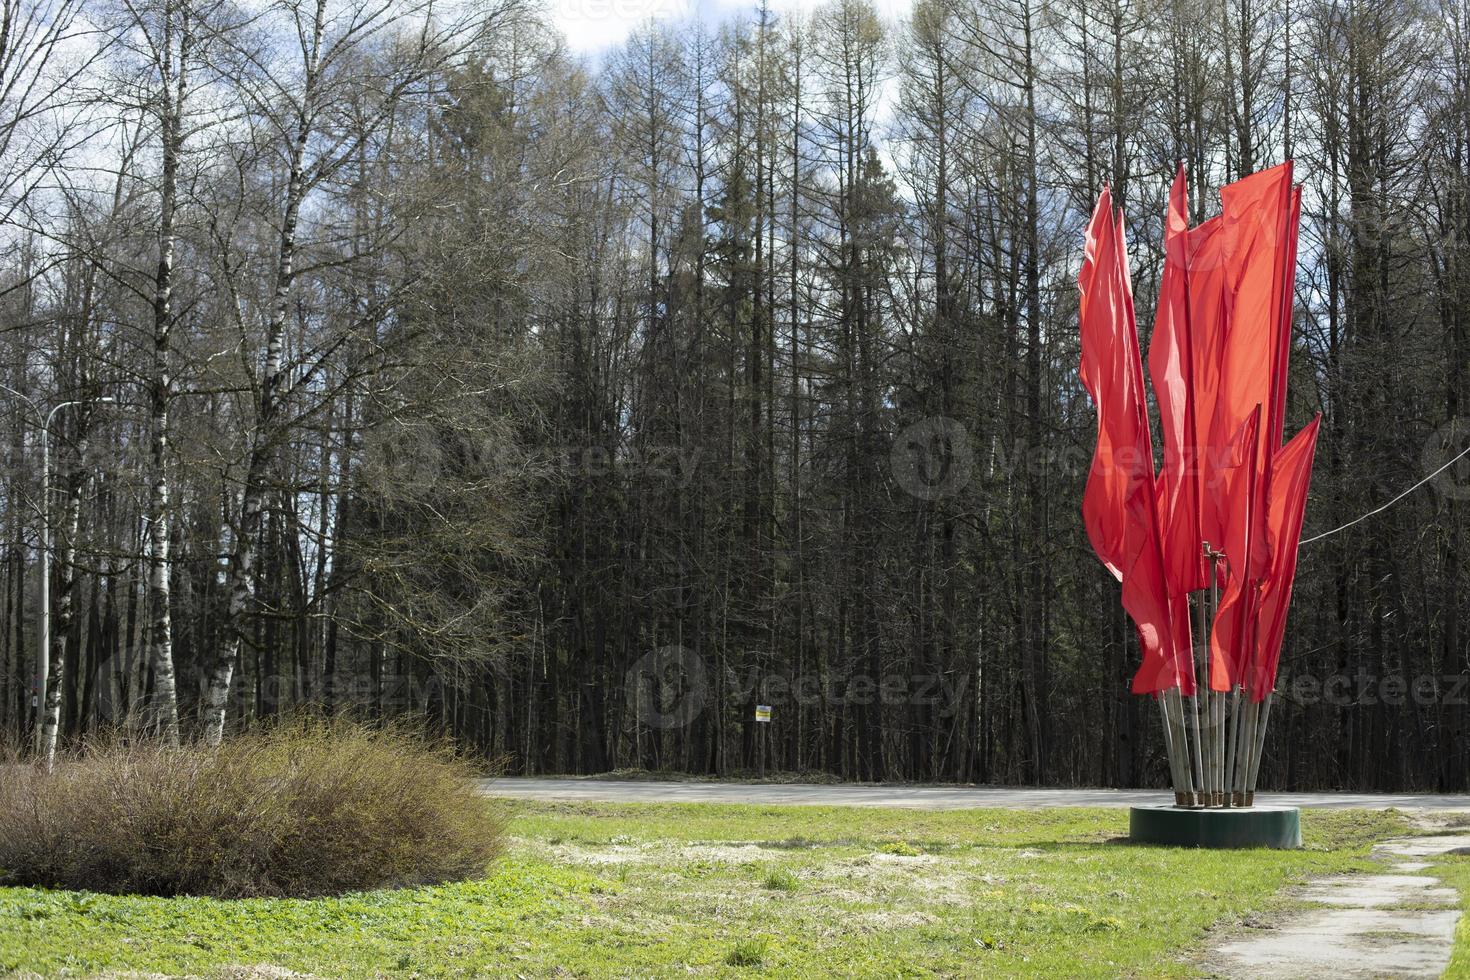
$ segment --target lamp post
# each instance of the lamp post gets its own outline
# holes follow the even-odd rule
[[[43,416],[35,402],[24,394],[6,385],[0,385],[0,389],[10,392],[25,401],[40,424],[42,460],[42,488],[39,512],[40,518],[39,552],[40,556],[39,633],[35,731],[36,749],[41,750],[45,720],[47,689],[50,665],[50,581],[51,527],[49,512],[50,490],[49,431],[55,416],[61,409],[85,403],[81,400],[71,400],[58,404]],[[89,400],[98,404],[116,402],[112,395]]]
[[[39,752],[43,747],[43,735],[48,711],[48,689],[50,666],[50,601],[51,523],[49,514],[50,494],[49,436],[52,420],[61,409],[85,403],[79,400],[71,400],[55,405],[45,417],[41,430],[42,468],[40,571],[40,615],[38,673],[38,698],[36,722],[36,747]],[[109,395],[92,400],[97,404],[112,403],[116,400]]]

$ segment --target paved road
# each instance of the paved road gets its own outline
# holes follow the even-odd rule
[[[491,796],[547,800],[602,802],[706,802],[904,807],[922,809],[952,809],[986,807],[1013,809],[1068,806],[1115,807],[1172,802],[1172,796],[1160,790],[1046,789],[924,785],[867,785],[765,784],[704,782],[619,781],[576,778],[503,778],[483,781],[483,793]],[[1346,808],[1448,810],[1470,810],[1470,796],[1345,793],[1258,793],[1257,803],[1333,809]]]

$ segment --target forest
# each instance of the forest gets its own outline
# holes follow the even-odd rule
[[[1470,790],[1469,459],[1437,472],[1470,442],[1470,11],[1458,0],[922,0],[893,22],[862,0],[830,0],[806,10],[753,7],[722,22],[653,21],[598,56],[572,55],[544,9],[516,0],[449,6],[414,0],[0,0],[0,715],[5,741],[68,743],[113,730],[216,742],[261,720],[301,710],[416,721],[513,773],[592,773],[631,768],[725,775],[781,771],[854,779],[1161,786],[1165,778],[1158,706],[1127,691],[1139,654],[1113,579],[1089,551],[1079,509],[1097,423],[1078,378],[1077,285],[1084,221],[1105,184],[1124,210],[1144,344],[1157,296],[1168,182],[1184,164],[1194,221],[1217,212],[1220,185],[1289,158],[1304,186],[1287,430],[1324,415],[1262,787]],[[43,545],[49,540],[50,671],[44,697],[37,688]]]

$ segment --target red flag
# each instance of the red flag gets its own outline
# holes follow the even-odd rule
[[[1124,535],[1128,489],[1132,473],[1139,469],[1137,424],[1133,412],[1127,408],[1130,379],[1126,363],[1127,304],[1117,272],[1116,237],[1109,190],[1104,189],[1087,228],[1083,263],[1079,273],[1081,350],[1079,375],[1097,410],[1097,442],[1083,498],[1082,511],[1089,539],[1099,558],[1114,576],[1121,580],[1125,554]]]
[[[1172,595],[1183,595],[1207,585],[1201,545],[1199,471],[1195,456],[1198,437],[1194,405],[1194,360],[1190,319],[1189,240],[1185,175],[1182,164],[1172,185],[1165,234],[1165,262],[1149,358],[1149,371],[1159,409],[1161,434],[1163,441],[1163,468],[1159,489],[1167,581]]]
[[[1232,440],[1228,462],[1216,471],[1220,486],[1206,488],[1216,502],[1216,509],[1225,532],[1226,586],[1215,615],[1211,639],[1209,684],[1214,691],[1227,691],[1241,683],[1243,662],[1251,648],[1256,576],[1250,573],[1256,541],[1257,463],[1260,434],[1261,408],[1257,406]]]
[[[1195,425],[1192,444],[1194,466],[1199,471],[1196,482],[1200,492],[1199,539],[1218,551],[1224,543],[1224,529],[1209,501],[1212,487],[1219,482],[1218,470],[1228,462],[1228,444],[1221,446],[1212,440],[1212,425],[1221,384],[1222,355],[1229,312],[1229,294],[1226,288],[1227,265],[1224,252],[1223,220],[1218,215],[1190,231],[1188,239],[1188,308],[1192,362],[1190,398]]]
[[[1118,274],[1125,301],[1126,323],[1122,334],[1126,344],[1125,360],[1130,380],[1128,409],[1136,416],[1142,471],[1128,495],[1128,520],[1125,526],[1125,561],[1121,604],[1134,620],[1139,633],[1142,661],[1132,684],[1135,693],[1152,693],[1178,686],[1186,697],[1195,694],[1195,681],[1186,593],[1170,594],[1153,457],[1122,210],[1118,210],[1114,223]]]
[[[1128,498],[1126,545],[1122,583],[1122,604],[1136,624],[1142,659],[1132,683],[1133,693],[1153,693],[1178,686],[1185,695],[1194,694],[1194,679],[1187,632],[1183,649],[1185,656],[1179,657],[1156,519],[1157,508],[1150,480],[1135,481]]]
[[[1265,534],[1264,495],[1269,484],[1269,466],[1280,441],[1284,403],[1275,396],[1284,390],[1284,353],[1289,342],[1289,321],[1283,322],[1286,256],[1291,250],[1289,227],[1293,186],[1291,162],[1245,177],[1221,190],[1228,316],[1220,364],[1220,387],[1213,414],[1211,444],[1224,447],[1258,405],[1263,407],[1256,464],[1258,497],[1252,509],[1256,540],[1250,551],[1252,566],[1246,574],[1257,580],[1264,576],[1271,554]]]
[[[1172,633],[1172,647],[1175,670],[1180,678],[1179,685],[1183,694],[1190,695],[1195,694],[1196,672],[1193,653],[1194,647],[1193,628],[1188,591],[1176,591],[1168,590],[1169,611]],[[1167,578],[1168,552],[1166,547],[1163,553]]]
[[[1084,494],[1083,513],[1089,537],[1102,562],[1122,581],[1122,603],[1136,624],[1143,661],[1133,683],[1134,692],[1147,693],[1185,684],[1192,691],[1193,675],[1183,679],[1174,648],[1175,639],[1165,578],[1148,417],[1121,217],[1113,215],[1110,194],[1104,190],[1088,227],[1083,266],[1079,274],[1082,353],[1079,374],[1098,411],[1098,441]]]
[[[1248,685],[1253,700],[1260,701],[1274,688],[1296,568],[1298,550],[1320,421],[1320,414],[1277,453],[1274,462],[1267,524],[1274,544],[1272,565],[1258,604],[1257,642]]]
[[[1283,268],[1280,291],[1280,308],[1272,368],[1272,403],[1269,415],[1270,423],[1267,430],[1268,445],[1273,458],[1281,444],[1284,428],[1291,348],[1295,276],[1301,200],[1301,187],[1291,189],[1282,253]]]
[[[1286,406],[1300,190],[1292,187],[1290,161],[1222,189],[1222,214],[1192,230],[1187,226],[1187,190],[1182,167],[1171,189],[1165,239],[1166,259],[1148,367],[1160,409],[1164,467],[1155,475],[1122,225],[1105,191],[1089,224],[1082,273],[1082,379],[1098,409],[1098,441],[1083,503],[1084,519],[1095,551],[1123,585],[1123,603],[1138,628],[1144,659],[1132,690],[1153,693],[1176,686],[1194,692],[1188,593],[1209,584],[1202,543],[1224,552],[1217,579],[1225,588],[1210,640],[1210,686],[1218,691],[1273,681],[1300,530],[1300,511],[1292,512],[1301,475],[1297,449],[1276,466]],[[1271,491],[1278,478],[1292,485]],[[1273,544],[1293,553],[1276,556]]]

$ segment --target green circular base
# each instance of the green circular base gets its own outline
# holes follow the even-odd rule
[[[1180,847],[1216,848],[1256,848],[1299,849],[1302,845],[1299,808],[1267,805],[1244,808],[1218,808],[1190,809],[1161,804],[1131,807],[1129,837],[1132,842]]]

